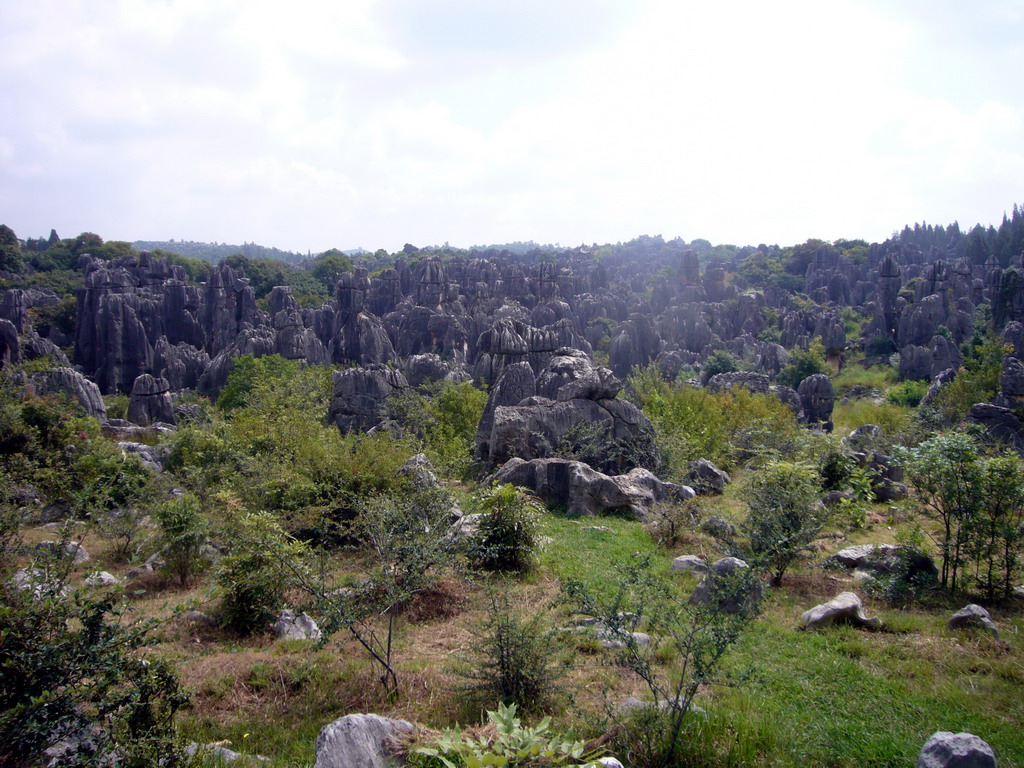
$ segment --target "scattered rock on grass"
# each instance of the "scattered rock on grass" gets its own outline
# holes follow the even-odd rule
[[[983,630],[989,632],[994,636],[998,637],[998,630],[988,611],[978,604],[969,604],[952,615],[948,623],[949,629]]]
[[[843,592],[828,602],[817,606],[807,611],[800,617],[801,626],[810,629],[820,628],[839,623],[848,623],[859,627],[872,628],[879,628],[882,624],[880,617],[868,618],[864,615],[862,601],[854,592]]]
[[[351,714],[334,721],[323,728],[317,738],[315,746],[316,758],[314,768],[384,768],[393,761],[393,756],[401,739],[412,734],[416,728],[406,720],[394,720],[374,714]]]
[[[932,735],[923,747],[918,759],[917,768],[996,768],[996,761],[994,752],[984,740],[972,734],[964,732],[958,733],[940,731]]]
[[[699,572],[705,572],[709,569],[703,558],[696,555],[682,555],[674,559],[672,563],[672,570],[684,572],[694,571]]]
[[[315,622],[308,614],[304,613],[297,615],[290,609],[283,609],[273,628],[278,639],[287,640],[312,640],[317,641],[321,639],[322,634]]]

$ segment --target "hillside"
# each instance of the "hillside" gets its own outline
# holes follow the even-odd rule
[[[188,765],[188,743],[228,747],[253,765],[332,765],[320,729],[344,716],[370,712],[418,724],[401,758],[420,768],[438,768],[439,758],[415,751],[460,722],[494,742],[484,712],[514,702],[527,725],[550,713],[552,726],[633,766],[907,766],[936,731],[970,732],[988,743],[1002,765],[1024,765],[1024,458],[1024,214],[1016,207],[998,228],[916,225],[886,240],[743,246],[645,236],[623,243],[577,247],[415,248],[351,256],[331,251],[300,268],[245,253],[209,267],[199,252],[135,250],[93,235],[24,242],[7,237],[0,314],[0,684],[17,694],[0,707],[0,764],[35,765],[59,742],[93,760],[117,753],[128,764]],[[861,604],[833,622],[809,611],[839,598]],[[551,764],[579,764],[579,750]],[[448,744],[445,759],[469,766]],[[976,604],[959,627],[953,613]]]

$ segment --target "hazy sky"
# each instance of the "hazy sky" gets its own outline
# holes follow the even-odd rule
[[[467,245],[520,240],[569,244],[626,240],[643,233],[742,244],[801,242],[809,237],[882,239],[908,222],[996,223],[1024,194],[1024,0],[731,1],[647,0],[274,0],[4,0],[0,5],[0,219],[23,237],[93,231],[108,239],[187,239],[226,242],[252,241],[293,250],[439,244]]]

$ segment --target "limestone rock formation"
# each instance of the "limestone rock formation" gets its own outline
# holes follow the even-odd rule
[[[816,629],[839,623],[849,623],[855,626],[874,629],[881,627],[882,623],[879,617],[868,618],[864,615],[862,601],[854,592],[843,592],[828,602],[817,606],[805,612],[799,620],[803,628]]]
[[[175,424],[176,420],[173,403],[170,396],[170,386],[166,379],[153,377],[149,374],[142,374],[133,383],[128,410],[128,420],[140,426],[146,426],[158,422],[169,424]]]
[[[509,483],[527,488],[546,502],[565,506],[569,515],[595,515],[616,512],[626,512],[643,521],[647,519],[653,506],[660,501],[670,501],[691,498],[695,495],[691,488],[660,481],[648,470],[636,468],[623,475],[610,476],[598,472],[582,462],[557,459],[535,459],[528,461],[513,457],[489,480],[493,484]]]
[[[351,714],[343,717],[325,726],[318,735],[315,746],[316,760],[313,768],[386,768],[393,763],[393,756],[401,739],[412,735],[416,729],[409,721],[389,719],[375,714]]]
[[[932,735],[925,744],[918,757],[917,768],[996,768],[996,758],[989,744],[977,736],[966,732],[956,733],[941,731]]]
[[[380,424],[386,417],[386,401],[388,397],[408,387],[408,382],[399,371],[384,365],[372,365],[333,372],[332,395],[328,420],[337,425],[342,432],[353,430],[365,430]]]
[[[953,629],[982,630],[990,633],[994,636],[998,636],[998,630],[988,611],[980,605],[970,604],[954,613],[948,622],[948,628]]]

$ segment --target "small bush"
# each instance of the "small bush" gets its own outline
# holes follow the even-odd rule
[[[237,520],[231,532],[232,547],[221,563],[218,582],[224,591],[221,607],[222,622],[226,627],[243,634],[250,634],[268,627],[282,606],[287,585],[294,575],[305,571],[306,550],[302,544],[291,537],[266,513],[246,513]]]
[[[202,513],[200,501],[194,494],[186,494],[181,497],[167,501],[156,506],[154,515],[161,530],[160,543],[162,545],[161,554],[165,562],[165,570],[183,586],[187,584],[193,576],[204,570],[207,564],[203,551],[206,541],[207,523]]]
[[[721,373],[727,373],[741,370],[741,363],[735,356],[725,350],[715,350],[708,358],[704,364],[702,375],[702,380],[705,384],[714,376]]]
[[[889,389],[886,393],[886,400],[897,405],[912,408],[917,407],[927,392],[929,387],[929,382],[908,380],[901,383]]]
[[[815,374],[832,375],[832,370],[825,359],[824,349],[820,342],[816,342],[807,350],[795,349],[790,355],[789,362],[778,375],[777,379],[780,384],[796,389],[805,378]]]
[[[815,472],[806,465],[784,462],[778,462],[754,473],[748,481],[743,493],[751,510],[742,527],[749,537],[749,546],[752,559],[770,572],[774,586],[779,585],[788,566],[807,550],[825,523],[827,512],[818,500],[819,488]]]
[[[558,682],[566,668],[557,661],[559,645],[556,640],[555,630],[546,627],[541,614],[535,613],[527,618],[517,615],[511,608],[508,596],[492,594],[487,619],[483,626],[474,632],[475,642],[468,650],[468,662],[455,669],[456,674],[470,683],[464,689],[483,704],[519,704],[526,712],[541,708],[552,700],[558,691]]]
[[[473,546],[473,559],[486,570],[524,572],[531,568],[539,541],[539,510],[537,502],[516,486],[505,484],[484,490],[477,498],[476,503],[481,512],[479,533]]]
[[[493,736],[471,737],[456,729],[444,732],[437,740],[435,746],[416,749],[416,755],[439,760],[446,768],[480,768],[484,766],[510,766],[531,765],[554,766],[578,766],[582,768],[600,768],[596,758],[600,753],[585,754],[584,742],[575,740],[571,734],[549,734],[551,718],[544,718],[537,726],[525,727],[516,716],[516,704],[500,705],[496,711],[487,711],[488,718],[494,729]],[[415,755],[413,764],[421,764]]]

